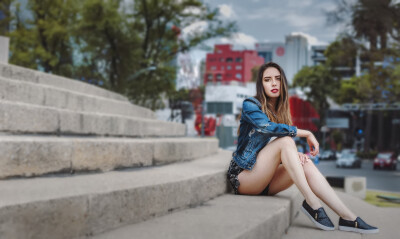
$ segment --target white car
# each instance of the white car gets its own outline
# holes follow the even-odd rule
[[[347,151],[346,152],[342,152],[340,156],[336,161],[336,166],[337,168],[342,167],[354,167],[361,168],[361,159],[357,157],[355,152]]]

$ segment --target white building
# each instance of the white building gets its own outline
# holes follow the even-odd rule
[[[286,48],[285,43],[281,42],[272,42],[270,43],[257,43],[255,48],[258,53],[258,55],[264,58],[266,63],[267,62],[271,61],[279,64],[285,71],[287,62],[286,55]]]
[[[310,52],[307,39],[305,36],[297,34],[294,34],[286,36],[286,68],[284,68],[288,82],[291,84],[296,73],[301,70],[303,66],[307,66],[312,65]]]

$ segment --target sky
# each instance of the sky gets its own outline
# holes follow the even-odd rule
[[[337,35],[343,27],[342,25],[328,25],[327,22],[326,12],[335,9],[336,5],[335,0],[240,0],[204,0],[204,2],[213,8],[218,8],[223,19],[236,21],[239,27],[239,31],[236,35],[234,43],[241,44],[247,48],[254,48],[254,42],[285,42],[285,36],[295,32],[304,34],[311,45],[328,44],[336,39]]]
[[[192,49],[184,59],[191,59],[189,64],[193,66],[195,78],[200,77],[199,67],[208,52],[212,51],[214,44],[224,44],[228,43],[233,45],[234,50],[255,49],[255,43],[260,42],[285,42],[285,36],[295,33],[306,37],[310,45],[327,45],[335,40],[338,34],[345,28],[345,24],[337,25],[327,25],[327,19],[326,12],[334,10],[336,6],[335,0],[229,0],[202,0],[213,9],[218,8],[222,20],[231,21],[235,21],[239,27],[238,32],[228,38],[220,38],[208,40],[205,44],[210,48],[206,51],[204,47]],[[195,22],[182,30],[183,36],[190,33],[204,30],[207,26],[207,22]],[[184,58],[179,58],[179,64],[182,68],[181,60]]]

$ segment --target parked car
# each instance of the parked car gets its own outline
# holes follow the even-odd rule
[[[337,159],[336,152],[331,150],[323,150],[325,151],[321,152],[320,156],[321,160],[335,160]]]
[[[392,170],[396,170],[397,168],[397,157],[396,153],[392,152],[381,152],[383,153],[379,153],[374,160],[373,167],[374,169],[383,168],[387,168]]]
[[[342,167],[348,167],[361,168],[361,159],[358,157],[357,156],[355,151],[347,151],[347,150],[341,152],[340,157],[337,158],[336,162],[336,166],[337,168]]]

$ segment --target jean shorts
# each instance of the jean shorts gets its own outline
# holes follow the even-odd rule
[[[238,175],[245,169],[240,168],[232,158],[227,174],[227,178],[229,181],[234,191],[234,193],[239,195],[238,188],[240,184],[239,180],[238,179]],[[268,186],[258,195],[263,195],[267,196],[268,194],[270,184],[266,185]]]

